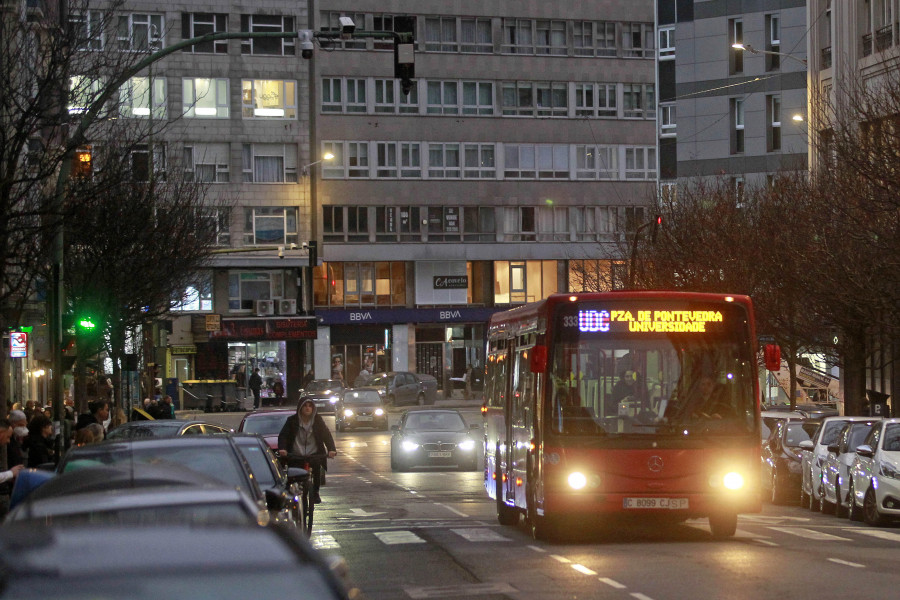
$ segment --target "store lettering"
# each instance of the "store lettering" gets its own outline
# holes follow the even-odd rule
[[[371,320],[372,316],[370,312],[363,313],[349,313],[349,321],[360,321]]]
[[[439,311],[439,318],[442,320],[446,320],[456,318],[460,318],[461,314],[460,311],[455,310],[453,311]]]

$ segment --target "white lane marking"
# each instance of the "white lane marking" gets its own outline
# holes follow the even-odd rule
[[[425,540],[424,540],[412,532],[400,530],[401,531],[392,531],[374,532],[374,535],[383,543],[387,545],[412,544],[415,543],[425,543]]]
[[[773,524],[789,520],[803,522],[808,522],[812,519],[805,517],[777,516],[751,515],[740,515],[741,520],[746,521],[764,523],[771,523]]]
[[[580,564],[573,564],[572,567],[575,570],[586,575],[596,575],[596,572]]]
[[[382,512],[368,512],[363,509],[357,508],[350,509],[350,511],[354,517],[370,517],[385,514],[387,513]]]
[[[654,600],[648,596],[645,595],[640,593],[631,593],[630,595],[635,598],[639,600]]]
[[[463,528],[459,529],[451,529],[451,531],[471,542],[508,542],[512,540],[506,538],[495,531],[487,528]]]
[[[460,511],[457,510],[445,504],[441,503],[435,503],[435,505],[442,507],[459,516],[467,518],[469,517],[469,515]]]
[[[318,550],[333,549],[338,549],[340,546],[332,535],[323,534],[321,535],[316,535],[312,541],[312,546]]]
[[[626,586],[612,579],[608,578],[600,578],[599,581],[607,585],[616,589],[626,589]]]
[[[570,563],[572,561],[562,556],[553,554],[549,556],[559,562],[566,564]]]
[[[532,545],[528,545],[527,548],[540,553],[544,553],[547,551],[537,546]]]
[[[755,538],[751,541],[761,544],[773,547],[778,547],[779,545],[777,543],[762,539]]]
[[[417,599],[459,597],[467,597],[476,595],[499,594],[513,594],[519,591],[508,584],[502,582],[492,583],[468,584],[453,586],[421,587],[404,587],[403,589],[410,598]]]
[[[844,529],[844,531],[852,532],[877,538],[892,541],[900,541],[900,534],[879,530],[857,528],[849,529]]]
[[[835,563],[856,568],[865,568],[865,565],[844,560],[835,558],[828,558],[827,560]]]
[[[805,528],[781,527],[769,527],[769,529],[817,541],[850,541],[850,539],[829,534]]]

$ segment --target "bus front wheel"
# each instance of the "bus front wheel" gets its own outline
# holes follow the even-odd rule
[[[737,514],[733,512],[717,512],[709,515],[709,524],[713,537],[717,539],[722,539],[734,536],[737,525]]]

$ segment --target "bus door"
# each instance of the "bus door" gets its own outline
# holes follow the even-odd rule
[[[517,348],[515,354],[512,375],[512,383],[509,420],[508,482],[508,492],[507,499],[514,500],[517,506],[525,509],[525,485],[531,441],[533,437],[535,385],[535,377],[530,368],[530,348]]]
[[[498,487],[494,480],[502,481],[503,469],[501,465],[505,463],[506,459],[502,454],[508,438],[507,426],[508,422],[506,400],[508,395],[506,374],[509,367],[505,340],[497,344],[492,339],[490,351],[486,365],[486,380],[493,383],[485,390],[486,419],[484,424],[485,444],[485,485],[490,497],[495,497]]]

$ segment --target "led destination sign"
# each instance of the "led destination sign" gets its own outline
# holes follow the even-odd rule
[[[582,332],[609,332],[611,328],[621,330],[626,327],[629,332],[666,333],[702,333],[707,331],[707,323],[720,323],[724,321],[722,312],[711,310],[638,310],[634,311],[622,310],[578,310],[576,318],[564,317],[563,325],[568,327],[575,326]]]

